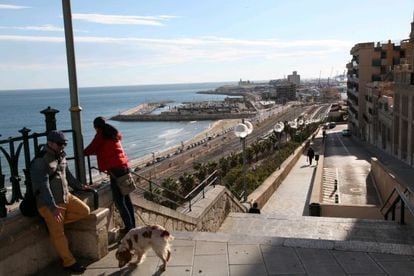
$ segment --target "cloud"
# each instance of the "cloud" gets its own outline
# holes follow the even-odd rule
[[[0,9],[20,9],[31,8],[27,6],[25,6],[12,5],[0,4],[0,5]]]
[[[36,26],[0,26],[0,29],[10,29],[21,30],[39,31],[58,32],[63,32],[64,30],[63,28],[47,24],[46,25]]]
[[[100,56],[94,53],[86,55],[85,53],[77,61],[78,67],[97,67],[116,68],[140,66],[164,66],[180,64],[215,63],[255,60],[270,61],[278,61],[291,58],[328,57],[336,56],[341,53],[347,52],[355,43],[351,41],[324,39],[320,40],[295,40],[283,41],[276,39],[239,39],[220,37],[210,37],[163,39],[128,37],[121,38],[113,37],[75,36],[75,42],[81,50],[82,44],[106,44],[110,46],[115,46],[117,50],[108,55]],[[34,43],[38,42],[49,43],[64,43],[64,36],[34,36],[0,35],[0,41],[9,41]],[[125,45],[128,54],[124,55],[122,50]],[[83,53],[80,49],[78,53]],[[44,65],[37,65],[33,67]]]
[[[117,15],[93,14],[80,13],[76,13],[72,15],[72,19],[102,24],[121,25],[136,25],[159,26],[164,26],[163,21],[168,21],[171,19],[176,18],[176,16],[161,15],[159,16],[139,16]]]

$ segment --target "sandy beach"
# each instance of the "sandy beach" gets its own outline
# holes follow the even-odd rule
[[[239,119],[227,119],[223,120],[219,120],[212,123],[209,128],[202,132],[196,135],[192,138],[184,142],[184,149],[189,145],[199,141],[210,136],[213,137],[217,135],[217,134],[221,135],[225,131],[237,125],[241,120]],[[130,166],[133,168],[140,166],[141,167],[147,163],[153,160],[152,154],[148,154],[140,158],[134,160],[130,160]],[[163,150],[156,153],[155,157],[164,156],[168,154],[172,154],[176,152],[176,150],[182,146],[181,144],[178,144]]]

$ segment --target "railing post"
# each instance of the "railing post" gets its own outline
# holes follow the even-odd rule
[[[404,219],[405,213],[405,204],[403,200],[401,200],[401,204],[400,217],[400,224],[405,224],[405,217]]]
[[[56,130],[56,113],[59,113],[59,110],[54,109],[49,106],[47,108],[39,112],[41,113],[45,116],[46,132],[48,133],[53,130]]]
[[[191,206],[191,199],[189,199],[189,211],[192,211]]]
[[[5,176],[2,171],[1,158],[0,159],[0,217],[5,217],[7,216],[6,199],[6,193],[7,191],[4,185],[5,185]]]

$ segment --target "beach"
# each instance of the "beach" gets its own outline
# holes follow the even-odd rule
[[[151,162],[154,158],[162,156],[167,156],[168,154],[172,155],[179,149],[183,147],[185,149],[190,145],[208,137],[214,137],[218,135],[222,135],[226,131],[237,125],[240,121],[240,119],[226,119],[220,120],[214,122],[205,130],[197,134],[190,139],[184,142],[182,146],[180,143],[155,153],[154,152],[154,157],[151,153],[144,156],[134,160],[130,160],[130,165],[132,168],[145,166],[149,162]]]

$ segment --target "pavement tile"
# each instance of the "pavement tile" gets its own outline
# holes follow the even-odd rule
[[[263,256],[267,270],[269,274],[290,274],[288,275],[297,274],[304,274],[305,271],[300,261],[293,248],[281,247],[270,246],[264,245],[266,246],[260,246]]]
[[[192,275],[195,276],[227,276],[229,273],[229,271],[227,259],[227,255],[201,255],[199,256],[195,256],[194,259],[193,271]]]
[[[380,262],[379,262],[382,267],[389,275],[394,276],[406,276],[404,275],[410,276],[414,275],[414,262],[412,261],[382,261]]]
[[[190,266],[171,266],[167,265],[167,269],[161,274],[159,275],[166,276],[190,276],[192,272],[192,267]],[[144,276],[147,274],[142,274],[142,276]],[[152,275],[154,274],[150,274],[148,275]],[[155,274],[153,275],[155,276]]]
[[[196,245],[195,255],[219,255],[226,254],[227,256],[227,243],[219,242],[210,242],[202,241],[198,241],[197,240]]]
[[[412,260],[412,256],[397,255],[391,254],[372,253],[368,253],[368,254],[373,260],[377,262],[386,261],[410,261]]]
[[[345,271],[347,273],[352,274],[363,273],[367,273],[380,274],[384,272],[369,256],[366,252],[350,252],[332,251],[332,253],[338,262]]]
[[[334,257],[330,254],[329,250],[314,249],[304,248],[297,248],[296,251],[308,275],[322,276],[323,275],[329,276],[333,275],[338,276],[342,275],[346,275],[344,271],[341,267],[336,261]]]
[[[170,266],[192,266],[193,262],[194,248],[194,246],[173,246],[171,250],[171,258],[169,262]]]
[[[230,272],[230,276],[253,276],[251,275],[258,276],[266,276],[268,275],[264,263],[260,264],[242,265],[231,265],[229,266]]]
[[[229,244],[228,246],[229,258],[229,264],[258,264],[263,263],[262,255],[261,254],[258,245],[247,245]]]

